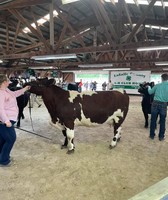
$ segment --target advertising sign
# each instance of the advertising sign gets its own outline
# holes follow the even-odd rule
[[[139,94],[137,90],[138,90],[140,82],[141,83],[146,82],[150,82],[151,71],[113,71],[115,72],[111,72],[111,80],[114,86],[113,88],[116,89],[122,88],[123,89],[129,94]]]

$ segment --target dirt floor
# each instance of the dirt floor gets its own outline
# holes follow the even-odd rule
[[[45,139],[16,129],[17,133],[17,140],[12,152],[13,163],[10,167],[0,168],[0,200],[91,200],[126,200],[150,186],[168,176],[168,138],[164,141],[160,142],[157,138],[153,141],[148,138],[149,130],[144,128],[144,120],[140,105],[141,97],[135,96],[130,96],[130,106],[128,115],[123,125],[123,130],[122,137],[116,148],[110,150],[108,147],[112,137],[112,129],[104,125],[96,128],[77,127],[75,130],[75,141],[76,149],[73,155],[66,154],[66,150],[61,150],[60,147],[63,141],[63,136],[60,132],[49,125],[49,116],[44,104],[39,109],[36,105],[32,110],[32,116],[35,132],[51,139],[52,140]],[[25,112],[26,119],[21,121],[21,128],[32,131],[28,107]]]

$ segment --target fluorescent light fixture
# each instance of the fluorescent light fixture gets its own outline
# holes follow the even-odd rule
[[[56,55],[50,55],[36,56],[32,56],[31,59],[38,60],[49,60],[54,59],[52,60],[57,59],[64,59],[77,58],[76,54],[58,54]]]
[[[111,67],[114,65],[110,63],[106,63],[104,64],[88,64],[82,65],[78,65],[78,67],[83,68],[91,68],[104,67]]]
[[[78,72],[82,72],[78,70],[61,70],[62,73],[66,73],[67,71],[67,73],[72,72],[74,73],[78,71]]]
[[[102,70],[109,71],[126,71],[131,69],[129,68],[108,68],[110,69],[106,68],[108,69],[104,69]]]
[[[163,68],[163,71],[168,71],[168,68]]]
[[[137,0],[136,3],[137,1],[138,5],[149,5],[149,1],[147,0]],[[62,0],[62,4],[72,3],[77,1],[81,1],[79,0]],[[135,4],[135,1],[133,0],[126,0],[124,1],[128,4]],[[162,6],[162,2],[160,1],[156,1],[154,6]],[[165,7],[167,7],[168,6],[168,2],[163,1]],[[112,1],[110,0],[103,0],[106,2],[112,3]],[[114,0],[115,3],[118,3],[118,0]]]
[[[80,0],[62,0],[62,4],[74,3],[75,2]]]
[[[166,61],[164,62],[155,62],[155,65],[160,66],[168,65],[168,62]]]
[[[150,47],[141,47],[136,50],[139,51],[146,51],[159,50],[167,50],[168,48],[168,46],[152,46]]]
[[[29,67],[29,69],[58,69],[52,66],[33,66],[35,67],[31,66],[33,67]]]
[[[137,0],[136,3],[137,1],[138,5],[149,5],[149,4],[148,0]],[[126,0],[124,1],[128,4],[135,4],[135,1],[133,0]],[[160,1],[156,1],[154,5],[155,6],[162,6],[162,2]],[[167,7],[168,6],[168,2],[163,1],[165,7]],[[106,2],[110,2],[110,3],[113,1],[109,0],[103,0]],[[114,0],[115,3],[118,3],[118,0]]]
[[[0,63],[3,63],[2,59],[1,61],[0,59]]]

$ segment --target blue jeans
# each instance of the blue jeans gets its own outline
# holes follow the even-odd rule
[[[5,124],[0,124],[0,164],[5,165],[7,165],[10,161],[10,153],[14,144],[16,140],[16,133],[14,127],[14,123],[16,122],[12,121],[11,120],[12,126],[7,128]]]
[[[167,113],[167,103],[163,102],[155,101],[153,101],[151,109],[151,116],[150,133],[150,137],[154,137],[155,136],[155,132],[156,124],[158,116],[160,116],[160,125],[159,134],[159,138],[164,138],[165,130],[165,124]]]

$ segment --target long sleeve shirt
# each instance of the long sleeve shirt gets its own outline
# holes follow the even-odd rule
[[[24,88],[16,91],[12,91],[7,88],[8,89],[0,89],[0,121],[4,123],[5,123],[11,120],[13,121],[17,121],[18,113],[18,109],[16,97],[20,96],[21,95],[25,92],[25,90]]]
[[[154,94],[154,100],[162,102],[168,102],[168,83],[167,81],[163,81],[162,83],[157,84],[152,88],[149,87],[148,89],[148,93],[151,95],[152,94]]]

